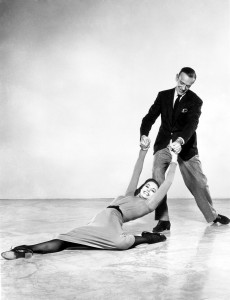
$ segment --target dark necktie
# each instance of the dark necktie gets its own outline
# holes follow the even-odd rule
[[[176,111],[178,107],[180,100],[180,99],[182,96],[183,95],[178,95],[175,101],[173,109],[173,122],[174,120]]]

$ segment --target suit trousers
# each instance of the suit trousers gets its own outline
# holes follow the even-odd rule
[[[184,162],[178,155],[178,162],[181,173],[185,184],[191,193],[194,197],[199,208],[203,214],[207,222],[211,222],[216,219],[217,215],[218,215],[213,206],[212,200],[210,194],[206,176],[203,174],[201,163],[197,154],[190,159]],[[168,149],[164,147],[164,149],[157,151],[154,156],[153,169],[153,178],[158,181],[161,185],[165,178],[165,174],[171,160],[171,155]],[[169,216],[167,202],[167,194],[155,211],[155,220],[169,220]]]

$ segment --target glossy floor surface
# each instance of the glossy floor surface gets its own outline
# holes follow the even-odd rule
[[[166,233],[167,238],[166,242],[152,245],[144,244],[130,250],[122,251],[88,250],[69,250],[53,254],[35,255],[30,259],[19,259],[12,261],[8,261],[1,258],[1,300],[8,300],[18,299],[23,300],[76,299],[111,300],[115,299],[126,300],[169,300],[189,299],[200,300],[230,300],[230,226],[207,224],[193,200],[183,199],[170,199],[169,204],[172,226],[170,233]],[[37,243],[55,238],[60,233],[64,233],[75,227],[86,224],[92,217],[109,203],[111,199],[91,200],[0,200],[0,212],[1,238],[0,251],[6,251],[12,246]],[[144,230],[150,230],[156,224],[153,213],[140,219],[125,224],[124,228],[129,232],[139,234]],[[220,200],[216,199],[213,204],[219,213],[230,216],[230,199]]]

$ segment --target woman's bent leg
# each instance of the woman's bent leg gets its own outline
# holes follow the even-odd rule
[[[140,244],[146,243],[151,244],[165,241],[166,239],[165,235],[157,233],[144,232],[143,231],[142,236],[135,236],[135,241],[132,247],[134,247]]]

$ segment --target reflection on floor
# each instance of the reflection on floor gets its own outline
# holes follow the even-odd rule
[[[230,226],[207,224],[193,200],[183,199],[170,199],[169,203],[172,225],[171,232],[166,234],[167,238],[166,242],[153,245],[144,244],[130,250],[124,251],[84,250],[70,250],[54,254],[40,255],[34,255],[30,260],[22,259],[7,261],[1,258],[1,276],[2,300],[34,300],[65,299],[72,300],[76,299],[111,300],[115,299],[126,300],[148,300],[188,299],[201,300],[230,300]],[[20,244],[32,244],[55,238],[58,233],[64,233],[75,227],[86,224],[92,217],[109,203],[111,199],[93,200],[0,200],[1,243],[0,252],[7,250],[12,246],[16,246]],[[125,224],[125,230],[139,235],[143,230],[150,230],[156,224],[153,213],[140,219]],[[219,213],[230,216],[230,203],[228,199],[214,201],[214,205]]]

